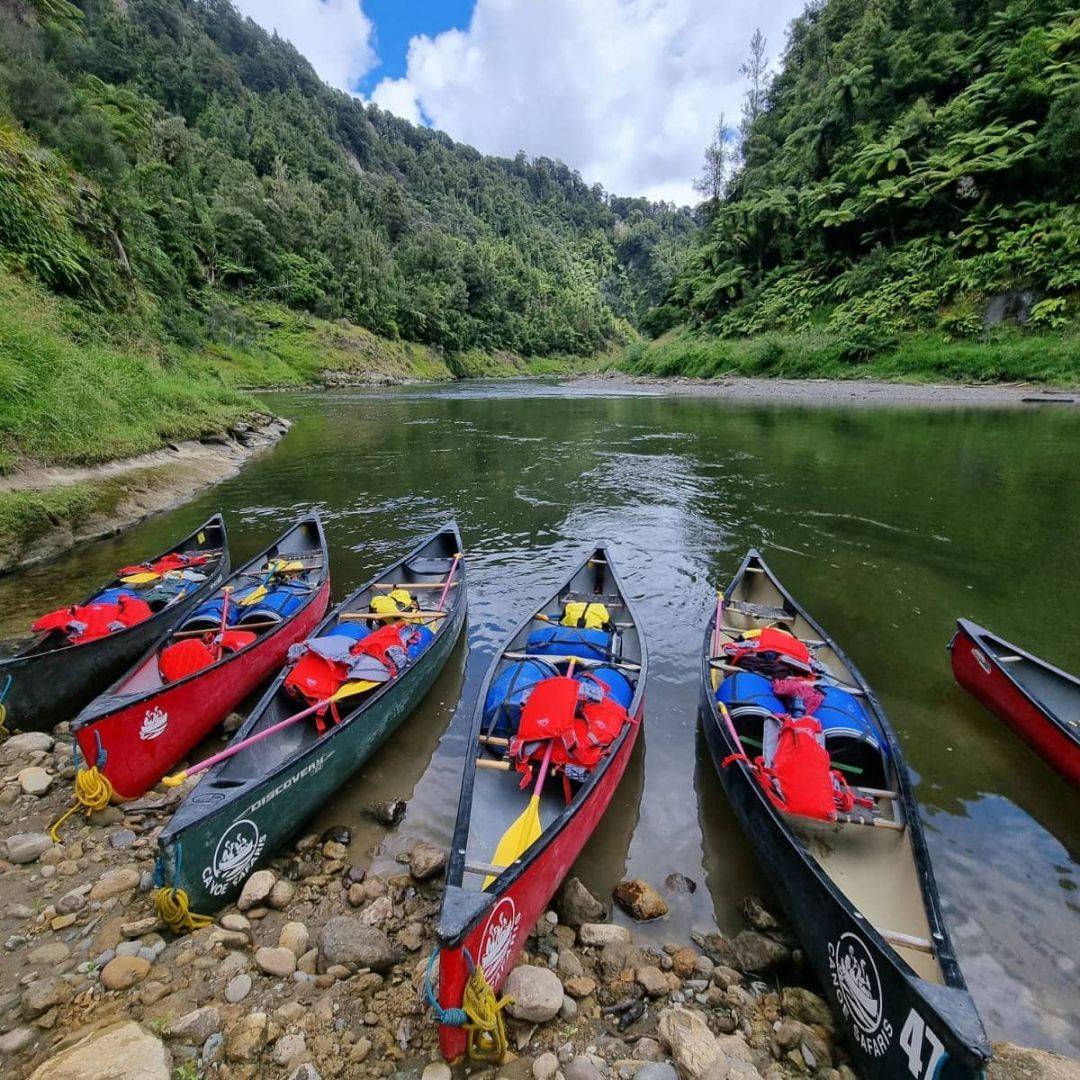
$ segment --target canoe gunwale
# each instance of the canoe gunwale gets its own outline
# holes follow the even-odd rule
[[[298,609],[244,647],[234,652],[227,652],[216,662],[176,680],[140,692],[125,694],[117,691],[137,671],[153,658],[171,634],[172,626],[165,628],[137,660],[96,699],[83,709],[72,723],[72,732],[76,733],[90,727],[117,711],[130,708],[137,704],[153,702],[155,698],[180,688],[190,686],[199,679],[216,672],[239,658],[248,656],[265,647],[290,626],[316,601],[329,579],[329,552],[320,516],[314,512],[301,518],[262,551],[228,575],[226,579],[207,595],[211,597],[257,564],[263,565],[272,552],[276,551],[288,537],[310,525],[316,530],[317,544],[312,546],[320,552],[322,559],[319,577]]]
[[[1010,665],[1002,663],[994,653],[984,644],[988,639],[1006,647],[1008,651],[1035,665],[1063,682],[1075,691],[1080,703],[1080,679],[1065,671],[1060,669],[966,618],[957,618],[958,629],[949,646],[951,653],[958,634],[966,634],[987,659],[997,673],[1001,675],[1062,735],[1080,748],[1080,733],[1072,729],[1057,713],[1042,702],[1037,695],[1010,671]]]
[[[489,909],[526,874],[558,837],[572,825],[579,811],[590,799],[613,763],[622,759],[627,740],[636,740],[642,720],[648,661],[647,648],[639,619],[606,546],[599,543],[575,568],[562,585],[513,630],[502,643],[492,659],[476,697],[467,746],[457,813],[447,868],[444,901],[436,933],[440,948],[451,950],[460,947]],[[479,742],[487,694],[509,647],[535,620],[535,616],[559,598],[578,574],[597,560],[603,560],[637,635],[640,658],[633,698],[627,708],[631,722],[626,724],[597,766],[556,819],[545,827],[541,838],[522,856],[499,874],[487,890],[469,890],[463,884],[473,804]]]
[[[363,698],[351,711],[342,716],[339,723],[330,725],[322,736],[293,756],[280,759],[268,770],[230,788],[223,799],[185,819],[183,803],[175,812],[160,837],[161,850],[170,842],[175,843],[186,832],[231,804],[249,797],[261,786],[274,781],[287,771],[328,746],[335,735],[342,734],[365,714],[384,702],[395,690],[399,693],[414,681],[411,677],[419,667],[419,663],[408,666],[400,678],[391,679]],[[451,532],[461,550],[461,540],[456,522],[452,521],[428,536],[398,561],[381,570],[363,585],[354,590],[323,618],[307,637],[316,637],[337,619],[357,597],[394,574],[441,535]],[[467,579],[464,558],[455,579],[461,583],[459,588],[449,590],[447,631],[440,629],[439,635],[457,637],[463,624],[467,607]],[[277,696],[292,665],[287,663],[274,679],[230,741],[235,742],[248,737]],[[228,764],[224,761],[209,769],[185,801],[198,794],[202,786],[210,787]]]

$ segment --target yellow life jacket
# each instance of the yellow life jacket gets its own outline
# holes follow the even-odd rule
[[[394,589],[390,593],[373,597],[370,603],[370,608],[372,612],[380,614],[389,614],[404,611],[414,610],[417,606],[409,592],[403,589]]]
[[[571,627],[603,630],[610,622],[610,616],[606,606],[600,603],[568,602],[565,606],[564,616],[561,621],[561,625]]]

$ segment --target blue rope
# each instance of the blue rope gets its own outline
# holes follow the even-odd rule
[[[0,704],[3,703],[10,688],[13,682],[13,675],[9,673],[2,691],[0,689]]]
[[[470,1021],[464,1009],[444,1009],[437,1000],[434,993],[432,975],[435,962],[439,954],[439,948],[435,947],[430,956],[425,977],[425,995],[435,1017],[438,1022],[443,1025],[457,1027],[463,1027]],[[471,959],[466,952],[466,957],[470,962],[471,968]]]

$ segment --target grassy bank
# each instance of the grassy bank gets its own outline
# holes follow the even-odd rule
[[[683,330],[674,331],[650,343],[634,343],[617,357],[614,367],[632,374],[659,377],[719,378],[726,375],[781,378],[878,379],[905,381],[984,383],[1019,381],[1066,387],[1080,387],[1080,334],[1074,331],[1030,333],[1004,326],[979,339],[949,340],[939,333],[906,334],[885,342],[868,338],[841,340],[834,334],[811,332],[766,334],[743,338],[726,338]]]

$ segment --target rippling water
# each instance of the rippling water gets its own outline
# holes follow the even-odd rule
[[[471,577],[469,633],[422,709],[324,810],[319,824],[346,823],[355,828],[354,855],[388,869],[396,852],[418,837],[449,844],[470,704],[487,662],[506,632],[550,594],[595,540],[607,541],[645,625],[651,658],[645,733],[609,812],[581,857],[577,873],[600,892],[628,873],[657,883],[676,870],[700,883],[695,894],[673,898],[670,919],[646,931],[663,941],[695,928],[738,928],[737,900],[767,890],[722,794],[696,729],[698,651],[707,612],[748,546],[762,547],[785,583],[834,635],[872,682],[898,731],[915,778],[938,878],[964,969],[992,1036],[1080,1055],[1078,855],[1080,835],[1077,794],[953,683],[945,649],[957,615],[966,614],[1070,670],[1080,669],[1074,613],[1080,609],[1080,415],[1074,412],[782,408],[641,390],[592,390],[541,383],[474,384],[271,396],[270,406],[296,423],[285,442],[191,504],[143,524],[118,538],[0,583],[0,629],[9,631],[181,533],[218,506],[227,512],[236,562],[256,551],[301,510],[319,508],[328,524],[336,595],[342,595],[452,514],[462,526]],[[382,843],[360,808],[394,795],[410,799],[406,821]]]

